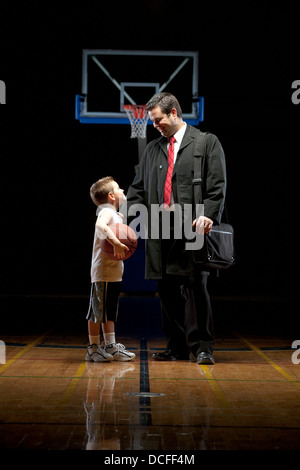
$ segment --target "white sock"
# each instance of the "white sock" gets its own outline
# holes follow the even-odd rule
[[[89,335],[89,339],[90,345],[95,344],[98,346],[100,345],[100,338],[99,334],[98,336],[95,336]]]
[[[104,339],[104,341],[106,345],[111,344],[116,342],[115,337],[115,333],[113,332],[111,333],[103,333]]]

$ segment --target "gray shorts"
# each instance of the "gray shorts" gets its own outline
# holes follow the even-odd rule
[[[118,314],[119,297],[121,289],[122,282],[112,282],[103,281],[97,282],[91,284],[91,290],[89,308],[86,319],[91,321],[95,323],[105,323],[107,320],[116,322]]]

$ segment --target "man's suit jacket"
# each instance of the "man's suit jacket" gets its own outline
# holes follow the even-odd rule
[[[146,279],[160,279],[162,275],[161,254],[161,240],[151,237],[151,222],[156,219],[153,215],[153,209],[163,205],[163,195],[168,163],[167,148],[168,141],[165,137],[161,137],[149,143],[144,152],[135,178],[128,191],[127,198],[127,206],[128,210],[133,204],[142,204],[146,206],[148,213],[148,237],[146,241]],[[220,222],[224,205],[226,186],[226,168],[224,152],[218,138],[212,134],[207,134],[206,156],[204,155],[202,181],[204,215],[212,219],[216,223]],[[177,155],[172,178],[172,188],[174,203],[181,207],[188,205],[194,208],[194,190],[193,186],[194,172],[194,159],[198,157],[195,142],[200,130],[188,125]],[[167,272],[171,274],[186,275],[193,273],[193,266],[191,252],[185,250],[186,239],[182,238],[175,241],[167,265]]]

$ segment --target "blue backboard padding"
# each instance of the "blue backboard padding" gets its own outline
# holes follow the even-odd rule
[[[81,116],[81,104],[83,97],[80,95],[76,95],[75,100],[75,119],[80,121],[80,123],[85,124],[130,124],[129,120],[126,116],[123,118],[104,117],[98,116]],[[204,120],[204,97],[198,97],[199,102],[198,103],[198,118],[185,118],[184,121],[191,125],[197,125]],[[149,118],[148,125],[153,125]]]

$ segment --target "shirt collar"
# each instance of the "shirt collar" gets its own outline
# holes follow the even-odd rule
[[[176,142],[179,144],[179,148],[182,141],[184,134],[186,130],[187,125],[185,121],[184,124],[182,128],[180,128],[180,130],[175,133],[174,136],[176,140]]]

